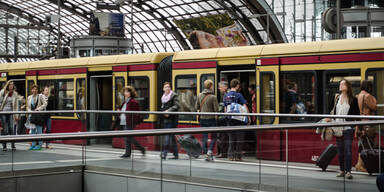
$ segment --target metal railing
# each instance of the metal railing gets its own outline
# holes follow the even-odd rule
[[[26,114],[45,113],[43,114],[52,113],[83,113],[88,114],[93,113],[112,114],[139,114],[162,115],[166,114],[181,115],[201,115],[224,116],[245,116],[268,117],[284,117],[317,118],[336,118],[361,119],[373,119],[370,121],[353,121],[341,122],[319,123],[305,123],[283,124],[271,125],[273,124],[257,125],[232,126],[219,127],[221,126],[205,128],[203,127],[190,128],[168,129],[156,129],[136,130],[114,131],[83,132],[63,133],[32,135],[14,135],[0,136],[0,142],[20,142],[36,140],[54,140],[58,139],[62,140],[79,139],[112,138],[110,137],[144,136],[155,136],[175,134],[193,134],[204,133],[223,132],[246,131],[280,130],[289,129],[307,129],[331,127],[353,126],[372,125],[384,124],[384,116],[335,115],[313,114],[277,114],[255,113],[214,113],[192,112],[171,112],[149,111],[108,111],[86,110],[74,110],[72,111],[65,110],[61,111],[30,111],[0,112],[0,115],[9,114]]]

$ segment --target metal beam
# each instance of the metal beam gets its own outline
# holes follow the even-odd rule
[[[51,30],[51,28],[49,27],[43,26],[39,26],[23,25],[18,25],[4,24],[0,24],[0,27],[3,28],[8,28],[23,29],[30,29],[45,30]]]
[[[35,58],[39,59],[40,58],[45,57],[45,55],[17,55],[17,58]],[[15,55],[14,54],[10,55],[8,55],[0,54],[0,58],[10,59],[14,59],[15,57]]]
[[[90,18],[88,17],[89,13],[83,9],[78,6],[74,4],[64,0],[60,0],[60,2],[57,1],[59,0],[49,0],[47,1],[53,4],[58,5],[59,2],[61,6],[60,7],[68,11],[73,14],[77,15],[85,19],[85,20],[89,20]]]

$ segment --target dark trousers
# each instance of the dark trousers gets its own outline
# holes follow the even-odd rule
[[[203,145],[203,154],[207,154],[207,152],[208,150],[213,151],[213,149],[216,143],[217,139],[217,134],[215,133],[211,133],[211,140],[212,138],[210,145],[209,143],[209,147],[207,150],[208,140],[208,133],[203,133],[202,143]],[[216,119],[201,119],[200,122],[200,126],[203,127],[215,127],[217,123],[216,124]]]
[[[351,171],[352,165],[352,145],[354,130],[352,129],[347,129],[343,131],[343,136],[341,137],[337,137],[336,139],[336,143],[338,151],[339,163],[340,167],[340,171],[349,172]]]
[[[13,120],[13,116],[8,114],[1,116],[3,131],[2,129],[1,135],[13,135],[15,134],[15,130]],[[6,144],[5,142],[1,144],[3,144],[3,148],[6,148]],[[12,148],[15,148],[15,144],[13,142],[12,144]]]
[[[169,153],[170,148],[172,148],[173,154],[176,157],[178,157],[178,149],[176,140],[174,135],[166,135],[162,138],[164,138],[163,145],[163,154],[166,158],[168,151]],[[164,128],[176,128],[177,124],[176,124],[172,122],[164,122]]]
[[[125,140],[125,154],[129,155],[130,157],[131,153],[131,149],[132,143],[141,151],[144,152],[145,150],[145,149],[135,138],[131,137],[126,137]],[[124,130],[133,130],[132,127],[124,125]]]
[[[242,157],[242,153],[244,138],[244,132],[240,131],[236,131],[238,132],[231,132],[227,135],[229,135],[229,139],[228,156],[230,158],[241,159]],[[246,125],[242,122],[237,120],[234,120],[232,119],[228,121],[228,125],[231,126],[235,126]]]
[[[221,154],[222,157],[227,157],[228,147],[228,143],[229,139],[228,137],[228,133],[222,132],[223,133],[219,133],[218,139],[219,137],[218,148],[218,154]],[[227,126],[227,119],[225,118],[220,118],[218,121],[218,126]]]
[[[376,184],[380,192],[384,192],[384,173],[383,173],[379,175],[378,175],[376,179]]]

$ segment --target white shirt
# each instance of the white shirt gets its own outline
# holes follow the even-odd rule
[[[341,102],[341,98],[339,98],[339,99],[336,106],[336,115],[348,115],[348,114],[350,108],[350,104],[349,106],[348,100],[345,100],[342,105]],[[336,118],[335,122],[345,122],[345,119],[340,118]],[[351,127],[350,126],[346,126],[346,127],[343,128],[345,129],[351,129]]]
[[[126,114],[122,113],[121,115],[120,113],[120,125],[126,125]],[[124,101],[124,104],[121,109],[122,112],[125,112],[126,110],[126,106],[130,99],[129,97],[125,103]]]

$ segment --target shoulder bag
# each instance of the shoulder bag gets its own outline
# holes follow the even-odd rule
[[[36,125],[43,126],[45,125],[46,120],[46,116],[45,114],[37,113],[33,113],[35,114],[31,114],[30,121],[30,123],[32,123]],[[33,110],[37,108],[37,107],[40,102],[40,98],[41,100],[40,94],[37,99],[37,102]]]
[[[201,112],[203,105],[204,105],[207,98],[210,94],[206,94],[208,95],[205,95],[200,104],[199,112]],[[197,120],[199,123],[200,119],[200,115],[197,116]]]

